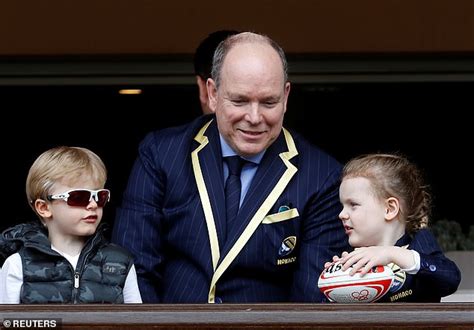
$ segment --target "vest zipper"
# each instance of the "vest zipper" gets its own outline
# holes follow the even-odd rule
[[[75,289],[79,288],[79,282],[80,274],[77,272],[75,272],[74,277],[74,288],[77,288]]]
[[[80,276],[84,269],[91,252],[96,246],[100,240],[100,238],[96,230],[96,233],[92,237],[88,239],[79,256],[76,267],[74,271],[74,287],[72,299],[72,303],[75,304],[79,303],[78,301],[80,281]]]

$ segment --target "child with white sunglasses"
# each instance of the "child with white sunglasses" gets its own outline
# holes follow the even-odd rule
[[[104,188],[107,175],[105,165],[96,154],[85,148],[63,146],[48,150],[39,156],[30,168],[26,183],[26,193],[30,205],[39,218],[40,222],[20,224],[4,231],[0,237],[0,256],[6,259],[0,271],[0,303],[142,303],[132,255],[123,248],[108,242],[104,235],[104,226],[99,226],[103,213],[103,208],[110,199],[110,191]]]

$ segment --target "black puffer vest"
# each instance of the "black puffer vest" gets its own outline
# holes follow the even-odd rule
[[[76,269],[62,256],[52,249],[45,230],[39,225],[31,223],[18,225],[6,230],[0,239],[0,250],[5,257],[18,251],[22,259],[23,273],[23,284],[20,297],[20,302],[29,304],[36,303],[123,303],[123,289],[128,272],[133,263],[132,255],[120,247],[107,241],[103,234],[104,226],[100,226],[94,235],[88,239],[79,257]]]

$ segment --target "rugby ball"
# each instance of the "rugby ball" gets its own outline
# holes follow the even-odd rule
[[[334,262],[320,274],[318,281],[318,286],[321,291],[331,302],[346,303],[367,303],[376,301],[386,294],[389,290],[394,280],[394,274],[391,268],[387,266],[377,266],[372,268],[369,272],[362,276],[360,275],[360,271],[356,272],[353,276],[349,275],[352,268],[342,271],[342,265],[338,262]]]

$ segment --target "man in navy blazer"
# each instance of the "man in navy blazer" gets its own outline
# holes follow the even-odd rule
[[[230,37],[218,47],[214,56],[212,78],[207,81],[211,109],[215,114],[200,117],[188,125],[151,132],[140,145],[138,158],[134,165],[121,207],[117,212],[112,240],[133,252],[143,301],[149,303],[245,303],[295,301],[319,302],[326,301],[316,285],[325,261],[349,248],[346,236],[338,215],[340,209],[338,195],[341,166],[337,161],[296,134],[282,128],[290,87],[287,77],[287,64],[283,50],[272,40],[265,36],[252,33],[242,33]],[[226,219],[224,186],[229,170],[224,158],[235,154],[246,160],[241,176],[242,187],[239,212],[234,220]]]

